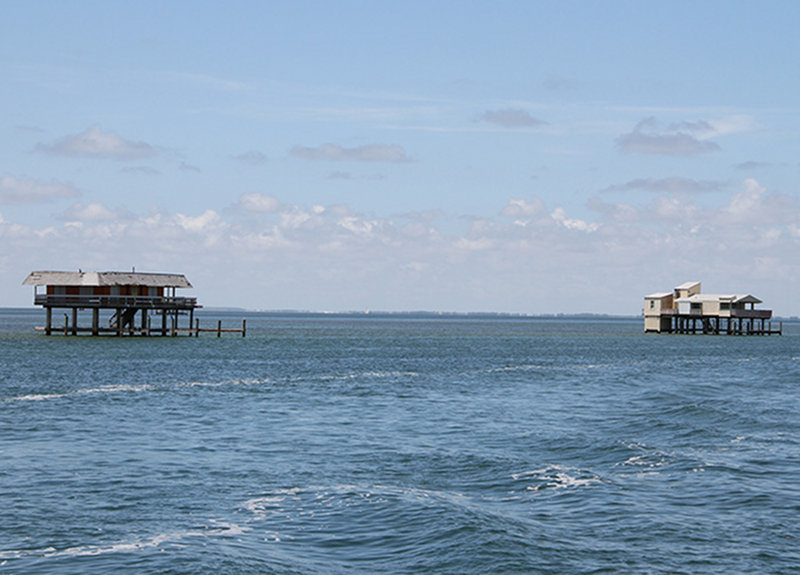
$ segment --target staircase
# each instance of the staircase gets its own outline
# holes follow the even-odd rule
[[[122,311],[121,317],[117,318],[118,314],[116,312],[109,320],[109,327],[113,329],[119,329],[121,324],[121,330],[129,327],[133,327],[133,322],[135,315],[138,310],[135,308],[127,308]]]

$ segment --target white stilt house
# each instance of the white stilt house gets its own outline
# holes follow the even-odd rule
[[[755,305],[763,301],[749,294],[701,294],[701,282],[688,282],[674,288],[672,292],[659,292],[644,297],[644,332],[667,333],[685,333],[755,335],[780,334],[783,328],[773,329],[771,323],[772,311],[755,309]]]

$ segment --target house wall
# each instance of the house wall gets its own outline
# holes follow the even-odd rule
[[[667,309],[671,309],[673,304],[673,298],[670,294],[669,296],[659,297],[644,297],[644,316],[657,316],[661,314],[662,310]]]
[[[700,294],[701,292],[701,284],[699,283],[687,289],[675,289],[675,299],[687,298],[693,295]]]
[[[98,295],[102,296],[105,295],[124,296],[129,295],[133,296],[138,295],[156,297],[164,297],[164,287],[155,287],[134,285],[112,286],[70,286],[46,285],[46,291],[47,295],[80,295],[85,296]]]
[[[661,320],[659,316],[645,316],[645,320],[644,325],[645,332],[661,332]]]

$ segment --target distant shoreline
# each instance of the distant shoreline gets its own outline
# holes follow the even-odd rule
[[[252,309],[233,307],[221,307],[209,306],[198,310],[198,314],[242,314],[287,317],[310,317],[321,318],[325,317],[336,318],[397,318],[420,319],[499,319],[540,320],[591,320],[620,321],[641,320],[642,316],[638,315],[592,313],[553,313],[531,314],[504,312],[461,312],[417,311],[344,311],[276,310]],[[0,307],[0,313],[28,313],[41,311],[41,307]],[[772,321],[800,322],[800,317],[792,316],[788,317],[774,316]]]

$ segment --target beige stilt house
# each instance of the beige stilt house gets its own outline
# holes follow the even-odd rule
[[[773,329],[771,321],[772,311],[755,309],[755,305],[763,301],[749,294],[701,294],[701,282],[688,282],[674,288],[672,292],[662,292],[649,295],[644,297],[644,332],[694,334],[763,335],[782,333],[782,325],[777,329]]]
[[[175,335],[179,330],[179,320],[181,316],[188,316],[188,328],[193,325],[194,310],[199,307],[196,298],[178,296],[175,290],[193,287],[183,274],[127,272],[99,272],[33,271],[22,284],[34,286],[34,304],[44,307],[46,312],[45,334],[49,335],[56,329],[53,324],[53,310],[65,309],[63,333],[73,335],[83,331],[97,336],[101,333],[155,335]],[[79,327],[79,310],[91,310],[91,327]],[[151,329],[151,315],[160,316],[161,322]],[[101,315],[104,311],[108,316],[106,325],[101,325]]]

